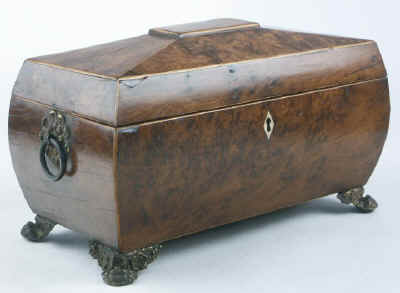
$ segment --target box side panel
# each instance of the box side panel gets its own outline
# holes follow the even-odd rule
[[[390,107],[386,78],[373,81],[247,104],[219,110],[206,112],[119,129],[118,174],[118,195],[120,218],[120,249],[126,251],[258,215],[325,195],[364,185],[375,167],[387,134]],[[264,128],[264,122],[269,111],[275,123],[270,140],[268,140]]]
[[[117,92],[117,84],[115,80],[102,78],[44,64],[37,63],[30,61],[25,61],[15,84],[13,91],[14,95],[35,101],[44,104],[53,106],[54,105],[66,111],[75,113],[92,120],[111,125],[115,125],[116,115],[116,108],[115,103]]]
[[[386,73],[379,50],[373,41],[362,44],[323,49],[295,54],[279,56],[273,58],[261,59],[182,71],[171,72],[164,74],[148,75],[131,79],[120,79],[120,83],[118,114],[118,125],[128,125],[139,122],[171,117],[191,113],[246,103],[267,98],[287,95],[374,79],[386,77]]]
[[[11,103],[9,118],[9,141],[13,164],[18,180],[28,204],[34,213],[49,218],[62,225],[76,231],[84,233],[109,245],[117,246],[118,229],[115,202],[113,168],[113,142],[114,128],[105,126],[64,113],[71,132],[71,145],[68,157],[66,174],[60,181],[54,182],[47,177],[41,167],[39,159],[40,142],[39,135],[41,124],[41,120],[50,109],[45,106],[13,96]]]

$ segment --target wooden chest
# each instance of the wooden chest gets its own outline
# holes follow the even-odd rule
[[[25,60],[13,89],[9,119],[9,141],[14,168],[25,197],[32,211],[38,215],[35,223],[30,222],[22,228],[22,235],[33,241],[43,240],[56,223],[91,236],[90,251],[102,267],[104,280],[111,285],[124,285],[132,282],[139,271],[157,256],[161,242],[262,214],[334,193],[346,204],[352,203],[362,211],[371,211],[378,205],[372,197],[363,195],[363,189],[377,162],[387,134],[390,108],[387,78],[381,55],[374,41],[268,29],[262,28],[256,23],[232,19],[218,19],[210,21],[152,29],[146,35],[68,52]]]

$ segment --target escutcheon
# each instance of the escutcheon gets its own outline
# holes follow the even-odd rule
[[[267,136],[268,141],[271,137],[275,124],[275,123],[270,112],[268,110],[264,123],[264,130]]]

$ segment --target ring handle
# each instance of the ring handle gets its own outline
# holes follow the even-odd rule
[[[40,142],[40,149],[39,154],[41,166],[48,178],[54,181],[60,180],[64,175],[66,171],[67,159],[68,154],[70,151],[70,130],[68,126],[66,117],[59,111],[52,109],[44,115],[41,121],[41,126],[39,134]],[[48,167],[48,159],[57,166],[57,172],[55,173]]]
[[[41,144],[40,151],[40,162],[43,169],[45,173],[51,180],[56,181],[60,180],[64,176],[66,169],[67,158],[67,154],[65,150],[63,145],[56,139],[52,137],[50,137],[45,141]],[[49,156],[52,161],[59,161],[59,168],[56,174],[52,173],[49,168],[46,159],[46,153],[50,145],[56,150],[56,153],[52,152]]]

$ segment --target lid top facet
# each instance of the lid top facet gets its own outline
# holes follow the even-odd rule
[[[366,40],[272,29],[261,28],[258,23],[241,20],[224,18],[159,28],[150,29],[149,34],[75,50],[33,58],[30,61],[61,67],[65,69],[113,79],[141,76],[150,74],[165,73],[178,70],[190,70],[202,67],[220,65],[257,59],[270,58],[283,55],[305,53],[316,50],[329,49],[349,45],[353,45],[365,42]]]
[[[189,23],[169,26],[157,28],[153,28],[148,31],[150,35],[162,36],[175,38],[192,37],[201,35],[240,30],[260,28],[260,24],[243,20],[227,18],[223,18],[221,19],[215,19],[206,21]]]

